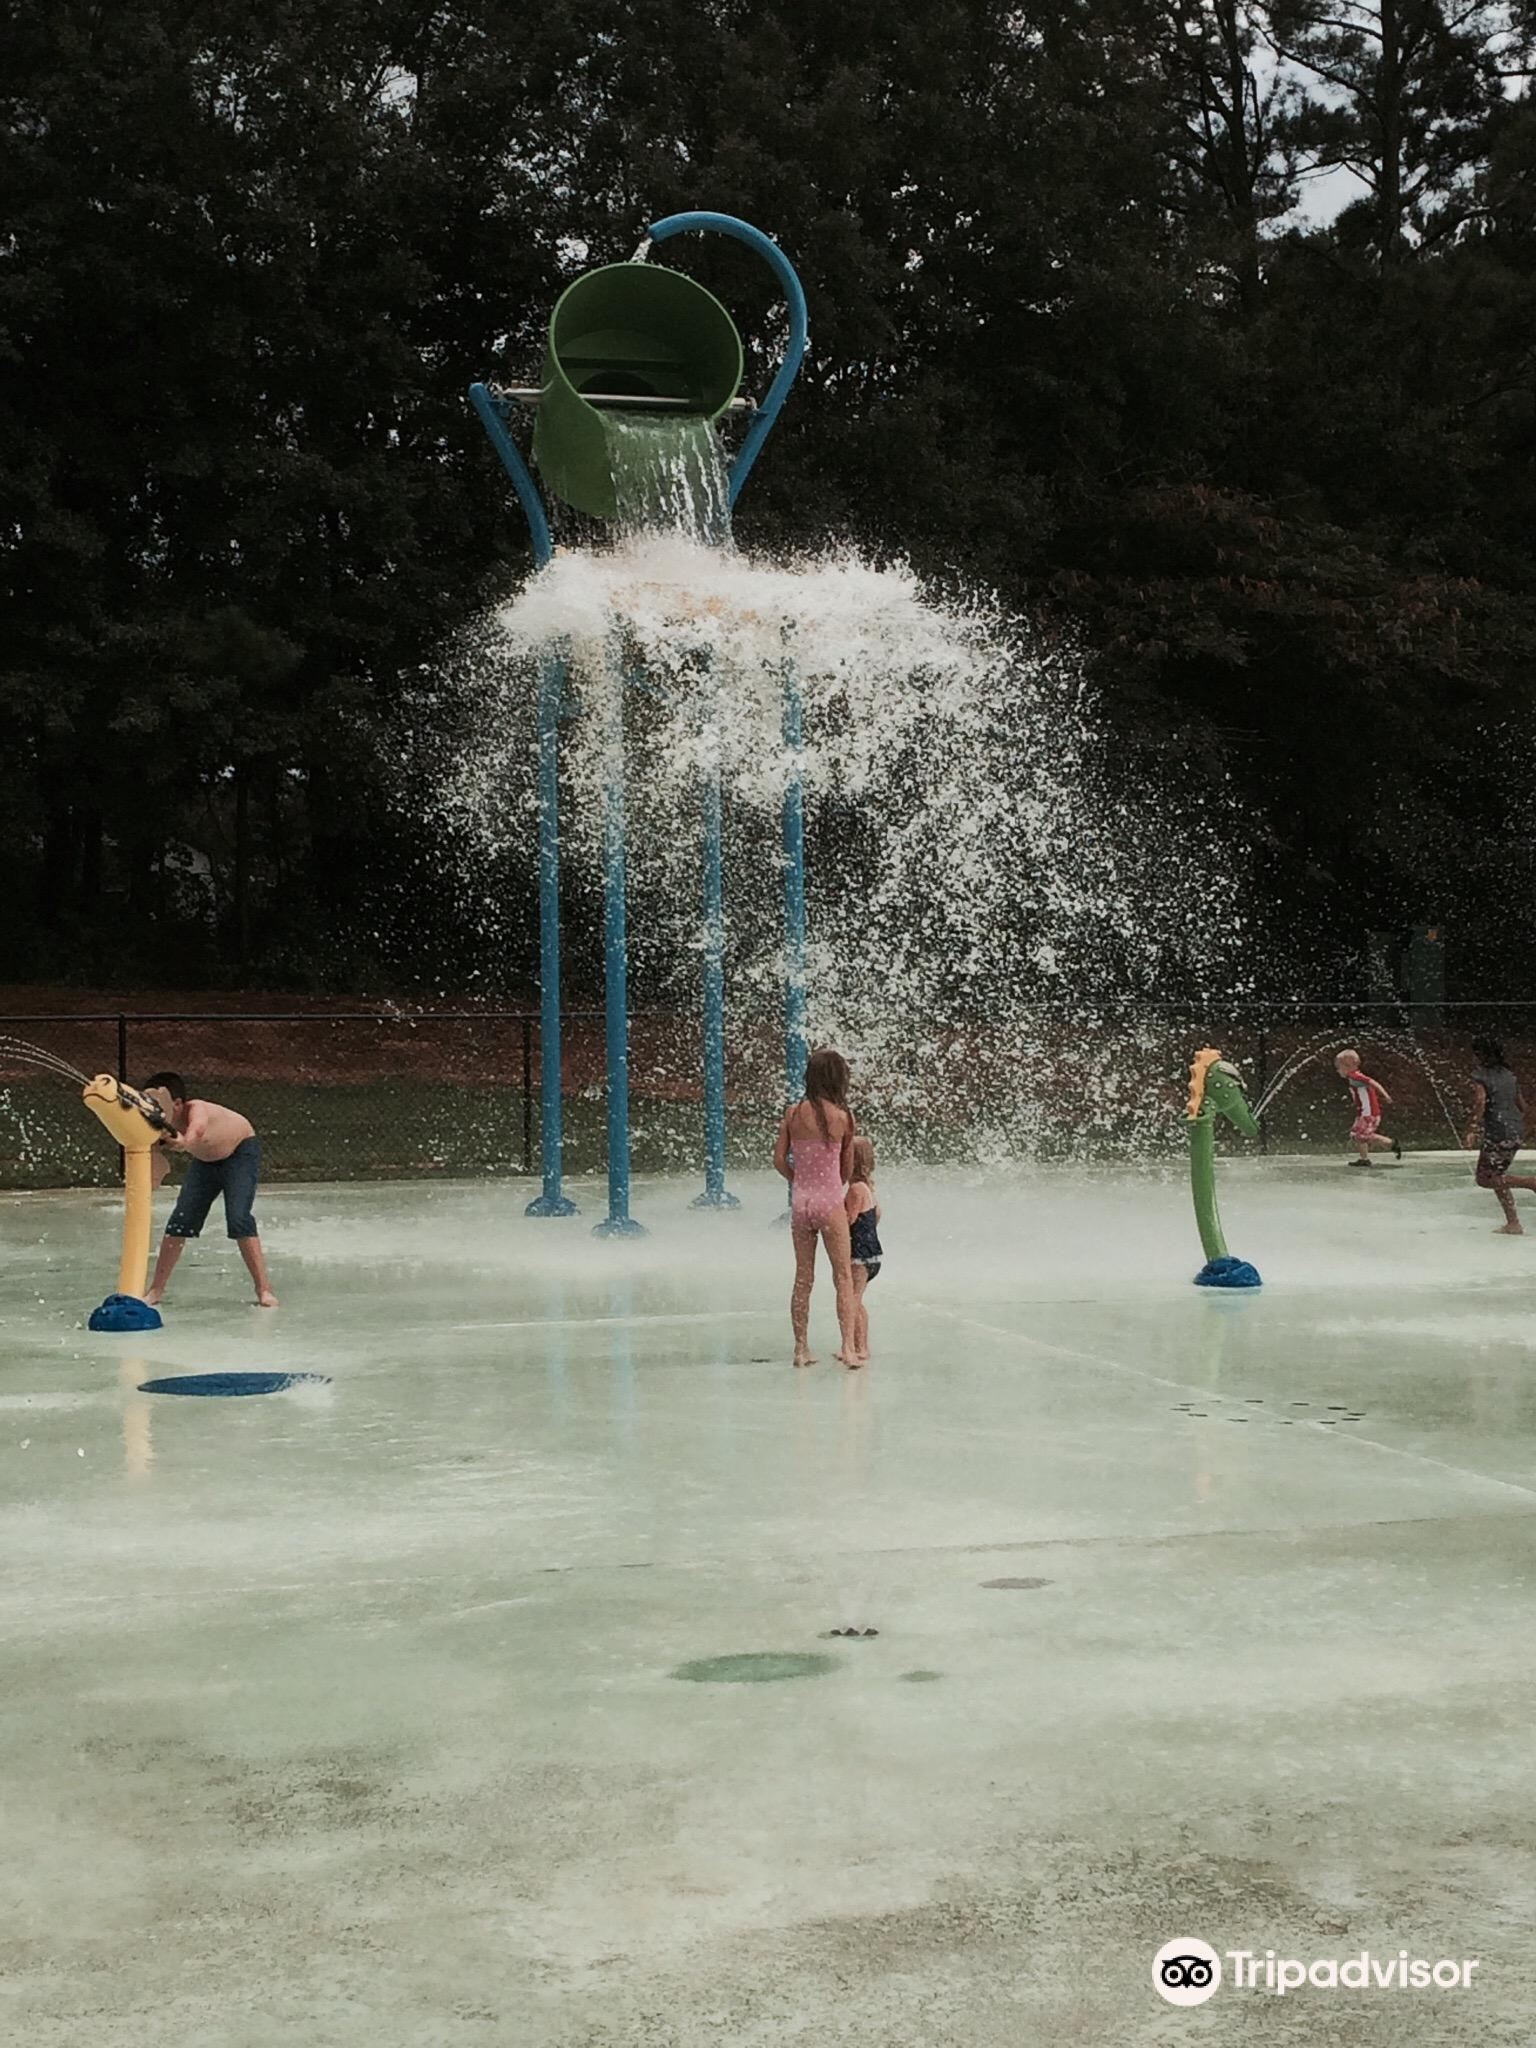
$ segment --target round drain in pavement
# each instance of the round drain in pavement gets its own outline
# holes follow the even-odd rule
[[[825,1675],[837,1667],[837,1659],[824,1653],[742,1653],[686,1662],[670,1673],[674,1679],[703,1683],[763,1683]]]

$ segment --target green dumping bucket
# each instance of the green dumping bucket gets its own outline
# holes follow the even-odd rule
[[[613,419],[655,413],[692,422],[715,420],[732,404],[743,374],[742,341],[727,311],[708,291],[680,273],[646,264],[626,263],[598,269],[576,280],[562,295],[552,314],[533,444],[533,457],[551,493],[578,510],[612,520],[617,514],[612,431]]]

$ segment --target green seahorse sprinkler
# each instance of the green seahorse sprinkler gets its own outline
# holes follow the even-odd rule
[[[1247,1137],[1260,1136],[1258,1125],[1245,1097],[1238,1069],[1211,1047],[1197,1053],[1191,1065],[1188,1111],[1192,1194],[1206,1264],[1195,1277],[1195,1285],[1222,1288],[1258,1288],[1262,1277],[1251,1263],[1228,1254],[1217,1205],[1215,1165],[1215,1121],[1221,1116]]]

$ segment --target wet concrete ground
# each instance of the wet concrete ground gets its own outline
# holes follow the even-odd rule
[[[1533,1981],[1532,1743],[1536,1243],[1494,1238],[1495,1207],[1451,1160],[1372,1172],[1270,1160],[1223,1167],[1229,1240],[1266,1275],[1259,1297],[1214,1299],[1187,1284],[1200,1258],[1178,1177],[1044,1174],[1003,1183],[890,1179],[869,1373],[834,1368],[829,1286],[817,1291],[818,1369],[787,1366],[788,1247],[765,1179],[735,1216],[691,1214],[680,1183],[640,1189],[645,1242],[601,1245],[581,1222],[532,1224],[509,1185],[274,1191],[262,1214],[283,1309],[248,1310],[233,1250],[210,1236],[183,1261],[162,1334],[92,1339],[79,1326],[115,1268],[114,1205],[91,1194],[0,1198],[0,1734],[0,2026],[28,2048],[500,2048],[692,2048],[701,2043],[987,2048],[1043,2043],[1527,2044]],[[1152,1990],[1151,1955],[1175,1935],[1282,1957],[1480,1958],[1467,1990],[1236,1990],[1181,2012]],[[150,1374],[267,1368],[329,1375],[329,1385],[237,1402],[138,1394]]]

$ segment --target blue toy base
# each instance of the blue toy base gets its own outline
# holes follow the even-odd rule
[[[1196,1286],[1226,1289],[1256,1289],[1262,1285],[1261,1277],[1252,1263],[1230,1255],[1208,1261],[1193,1280]]]
[[[173,1376],[143,1382],[138,1388],[139,1392],[183,1396],[222,1397],[240,1397],[280,1392],[296,1386],[330,1383],[329,1376],[311,1373],[249,1372],[222,1372]]]
[[[695,1209],[733,1210],[741,1207],[738,1198],[723,1189],[716,1191],[706,1190],[693,1199],[690,1206]]]
[[[629,1217],[610,1217],[595,1227],[592,1234],[601,1238],[628,1237],[642,1237],[648,1234],[643,1225]]]
[[[572,1199],[563,1195],[541,1195],[526,1206],[525,1214],[530,1217],[566,1217],[579,1213],[578,1206]]]
[[[92,1332],[117,1333],[144,1332],[163,1328],[163,1320],[159,1311],[138,1297],[114,1293],[106,1298],[89,1316],[88,1327]]]

